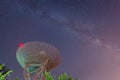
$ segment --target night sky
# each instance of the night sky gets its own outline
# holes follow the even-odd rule
[[[24,43],[32,41],[41,41],[46,42],[53,45],[57,47],[61,53],[62,59],[62,63],[55,69],[52,72],[58,75],[61,73],[66,72],[76,77],[80,80],[120,80],[120,0],[0,0],[0,63],[2,63],[6,64],[9,68],[14,69],[14,73],[12,73],[10,77],[7,77],[11,80],[14,80],[16,76],[20,78],[20,80],[23,80],[23,76],[22,73],[23,69],[22,68],[18,63],[16,59],[16,52],[18,47],[20,43]]]

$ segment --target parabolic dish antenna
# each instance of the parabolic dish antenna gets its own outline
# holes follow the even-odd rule
[[[58,49],[51,45],[43,42],[33,41],[34,42],[30,42],[23,44],[21,44],[16,53],[17,60],[20,65],[24,68],[24,76],[25,80],[42,80],[40,79],[38,78],[42,78],[44,77],[40,75],[43,74],[44,71],[49,71],[53,69],[59,65],[61,61],[60,52],[59,53]],[[43,80],[45,79],[41,79]]]

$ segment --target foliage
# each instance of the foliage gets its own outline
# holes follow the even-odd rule
[[[0,80],[6,80],[6,77],[9,76],[10,76],[10,75],[13,71],[14,70],[9,70],[8,67],[3,64],[0,64]],[[56,78],[56,80],[77,80],[77,77],[76,79],[72,79],[74,78],[72,76],[67,74],[68,73],[64,73],[62,74]],[[53,75],[49,72],[45,72],[44,75],[45,73],[46,80],[55,80],[55,76],[56,75]],[[15,78],[15,80],[19,80],[19,78]]]
[[[15,80],[19,80],[19,78],[15,78]]]
[[[10,75],[13,71],[14,70],[9,70],[8,67],[3,64],[0,64],[0,80],[5,80],[7,76],[11,76]]]
[[[60,76],[58,76],[57,80],[76,80],[78,79],[73,79],[73,78],[70,74],[70,76],[66,73],[61,74]],[[46,80],[55,80],[55,76],[54,76],[49,72],[45,72],[45,74]],[[14,79],[17,80],[19,80],[19,78]]]
[[[45,72],[45,74],[46,80],[54,80],[55,77],[49,72]]]
[[[66,73],[61,74],[60,76],[58,76],[57,80],[76,80],[78,79],[73,79],[73,78],[70,74],[70,76]],[[49,72],[45,72],[46,80],[55,80],[55,77]]]
[[[58,77],[58,79],[56,80],[73,80],[72,77],[73,76],[68,76],[68,74],[66,73],[62,74]]]

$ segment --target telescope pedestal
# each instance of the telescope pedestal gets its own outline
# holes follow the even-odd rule
[[[34,64],[26,63],[24,73],[23,72],[24,78],[26,80],[45,80],[45,76],[44,73],[46,70],[46,66],[48,62],[48,58],[45,63],[43,65],[39,64]],[[31,66],[38,66],[39,68],[31,72],[29,72],[29,67]],[[34,75],[33,76],[33,74],[34,74]]]

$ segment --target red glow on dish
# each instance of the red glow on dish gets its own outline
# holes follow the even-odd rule
[[[19,46],[19,48],[22,48],[24,45],[24,43],[20,43]]]

